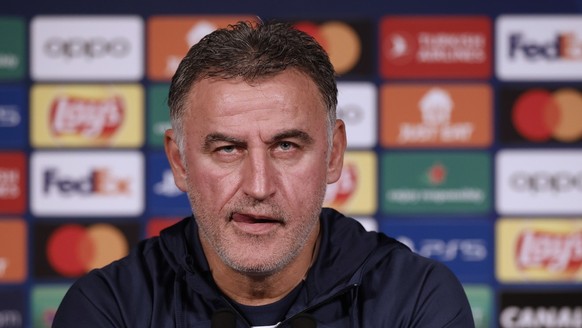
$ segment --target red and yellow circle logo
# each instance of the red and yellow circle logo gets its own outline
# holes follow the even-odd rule
[[[47,257],[48,261],[55,271],[66,277],[77,277],[95,268],[99,268],[104,266],[115,260],[119,259],[128,254],[128,244],[126,238],[120,230],[112,225],[108,224],[96,224],[86,227],[76,224],[69,224],[57,228],[47,241]]]
[[[547,141],[552,138],[562,142],[573,142],[582,139],[582,94],[574,89],[564,88],[552,92],[540,89],[533,89],[521,95],[516,102],[513,108],[512,115],[512,121],[518,133],[528,140],[536,142],[542,142]]]

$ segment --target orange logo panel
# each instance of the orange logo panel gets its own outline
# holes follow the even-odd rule
[[[381,87],[381,118],[380,137],[382,146],[387,147],[488,147],[492,141],[492,92],[489,86],[485,84],[459,85],[450,84],[440,85],[429,85],[392,84]]]
[[[147,39],[148,47],[147,51],[148,59],[147,65],[148,77],[153,80],[166,81],[171,79],[175,72],[181,60],[186,54],[191,46],[198,42],[202,37],[219,28],[223,28],[242,20],[247,21],[253,21],[257,18],[253,16],[155,16],[148,20],[148,32]]]
[[[22,282],[26,279],[27,265],[27,256],[26,224],[23,220],[17,219],[0,219],[0,283],[17,283]]]

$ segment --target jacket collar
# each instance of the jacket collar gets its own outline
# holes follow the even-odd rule
[[[321,232],[320,248],[317,257],[306,278],[306,302],[312,304],[351,285],[360,283],[358,271],[366,260],[386,237],[380,234],[368,232],[357,222],[332,209],[324,208],[320,214]],[[208,264],[200,243],[197,225],[193,216],[190,216],[170,227],[163,230],[160,235],[161,248],[172,269],[178,274],[192,273],[199,278],[203,278],[204,282],[198,281],[196,290],[211,288],[215,289]]]

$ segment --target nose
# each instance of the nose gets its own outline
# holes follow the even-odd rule
[[[242,180],[244,193],[256,200],[265,200],[274,194],[275,190],[275,183],[276,171],[267,153],[258,152],[250,152],[248,155],[247,160],[244,166],[243,181]]]

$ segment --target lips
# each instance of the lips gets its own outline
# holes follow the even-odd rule
[[[248,214],[237,213],[233,213],[231,219],[232,217],[232,221],[236,222],[253,224],[254,223],[278,223],[280,222],[276,220],[268,217],[260,216],[256,216]]]
[[[237,228],[246,233],[253,234],[264,234],[269,232],[278,227],[283,221],[264,216],[247,214],[239,213],[233,213],[230,220],[234,223]]]

